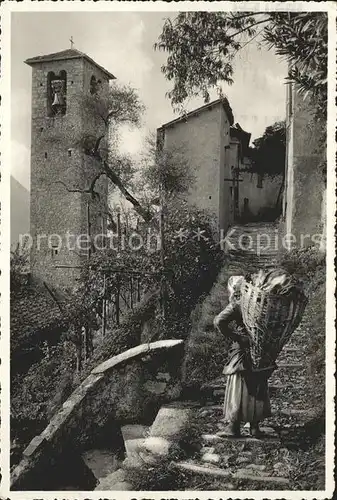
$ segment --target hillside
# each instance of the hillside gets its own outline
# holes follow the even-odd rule
[[[11,196],[10,205],[11,211],[10,222],[11,238],[10,236],[11,247],[16,245],[18,243],[20,234],[28,233],[30,228],[30,194],[28,190],[13,177],[11,175],[10,196]]]

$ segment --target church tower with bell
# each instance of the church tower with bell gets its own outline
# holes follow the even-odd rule
[[[97,161],[85,154],[78,145],[79,138],[91,135],[96,138],[104,133],[104,125],[83,106],[83,97],[108,89],[109,81],[115,78],[111,73],[99,65],[93,59],[72,47],[60,52],[30,58],[25,61],[32,69],[31,161],[31,209],[30,232],[32,238],[31,259],[31,273],[33,278],[56,289],[71,289],[79,278],[84,264],[94,249],[88,240],[99,234],[104,234],[106,227],[107,184],[105,177],[100,178],[95,187],[100,197],[93,197],[86,192],[97,172]]]

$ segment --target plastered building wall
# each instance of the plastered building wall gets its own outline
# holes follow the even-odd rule
[[[182,151],[188,160],[191,171],[195,177],[195,181],[188,194],[188,201],[199,208],[208,212],[213,219],[217,231],[221,228],[227,229],[229,222],[228,205],[229,201],[225,191],[225,185],[224,178],[228,173],[227,157],[225,148],[229,145],[229,121],[223,106],[219,104],[196,115],[191,116],[186,120],[175,123],[169,126],[164,126],[164,148]]]

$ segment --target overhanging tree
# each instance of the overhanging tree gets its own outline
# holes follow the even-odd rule
[[[87,122],[85,131],[75,125],[66,137],[59,133],[48,130],[48,141],[58,141],[65,149],[76,148],[88,158],[88,168],[89,172],[85,173],[85,186],[69,185],[59,178],[56,182],[61,184],[70,192],[76,192],[87,193],[93,199],[98,199],[99,195],[96,189],[97,184],[101,177],[106,177],[112,186],[117,187],[126,200],[132,204],[136,212],[145,220],[151,220],[151,214],[142,206],[138,200],[131,192],[129,187],[134,173],[134,165],[129,156],[120,154],[118,150],[118,140],[119,126],[125,124],[132,126],[139,126],[144,108],[135,90],[128,86],[114,83],[106,90],[101,89],[95,94],[81,94],[77,96],[78,105],[85,111]]]
[[[279,121],[270,126],[266,127],[264,134],[253,141],[253,148],[250,148],[250,153],[252,161],[251,171],[258,173],[262,176],[267,175],[273,177],[277,175],[284,175],[285,169],[286,145],[286,128],[285,121]]]
[[[259,37],[268,48],[273,48],[277,54],[286,58],[289,63],[289,79],[297,84],[300,92],[311,95],[319,116],[325,119],[327,96],[327,47],[328,39],[327,16],[326,12],[271,12],[267,13],[237,12],[180,12],[174,20],[167,19],[155,48],[168,52],[167,62],[163,65],[162,70],[167,79],[173,82],[173,88],[168,94],[174,106],[180,105],[189,97],[202,95],[206,103],[210,98],[209,90],[224,82],[230,85],[233,81],[233,62],[238,52],[253,39]]]

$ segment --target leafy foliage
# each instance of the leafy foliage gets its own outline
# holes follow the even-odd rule
[[[195,176],[192,172],[187,158],[183,148],[167,148],[163,149],[157,146],[156,142],[153,137],[149,137],[147,143],[147,150],[142,159],[141,173],[141,177],[144,187],[150,192],[154,201],[159,204],[160,189],[164,193],[166,199],[187,193],[193,186],[195,182]]]
[[[296,82],[301,93],[309,94],[313,98],[320,113],[325,113],[327,97],[327,14],[323,12],[271,12],[267,13],[237,12],[184,12],[178,14],[174,20],[166,19],[159,39],[154,48],[168,52],[167,61],[162,70],[167,79],[173,82],[173,89],[168,93],[173,105],[181,105],[188,97],[200,95],[208,102],[210,97],[209,88],[218,87],[221,82],[231,85],[233,81],[233,61],[237,52],[258,35],[267,47],[274,48],[277,54],[286,57],[289,62],[289,80]]]
[[[253,141],[254,147],[249,150],[253,161],[252,166],[252,171],[256,172],[262,175],[276,176],[277,175],[284,175],[285,171],[286,141],[286,130],[285,121],[276,122],[272,125],[267,127],[263,135]]]
[[[324,122],[326,118],[327,86],[328,32],[327,13],[322,12],[298,13],[279,13],[271,13],[272,21],[265,29],[264,38],[270,47],[275,47],[277,54],[286,57],[290,64],[288,79],[297,83],[299,91],[306,95],[310,95],[315,102],[318,109],[319,113],[323,113]]]
[[[103,91],[92,94],[86,94],[81,97],[81,103],[86,111],[92,116],[100,118],[106,126],[110,125],[113,129],[121,124],[126,123],[135,126],[139,126],[141,122],[141,116],[144,111],[144,106],[141,102],[137,93],[132,87],[113,82],[109,86],[108,90],[104,92]]]

